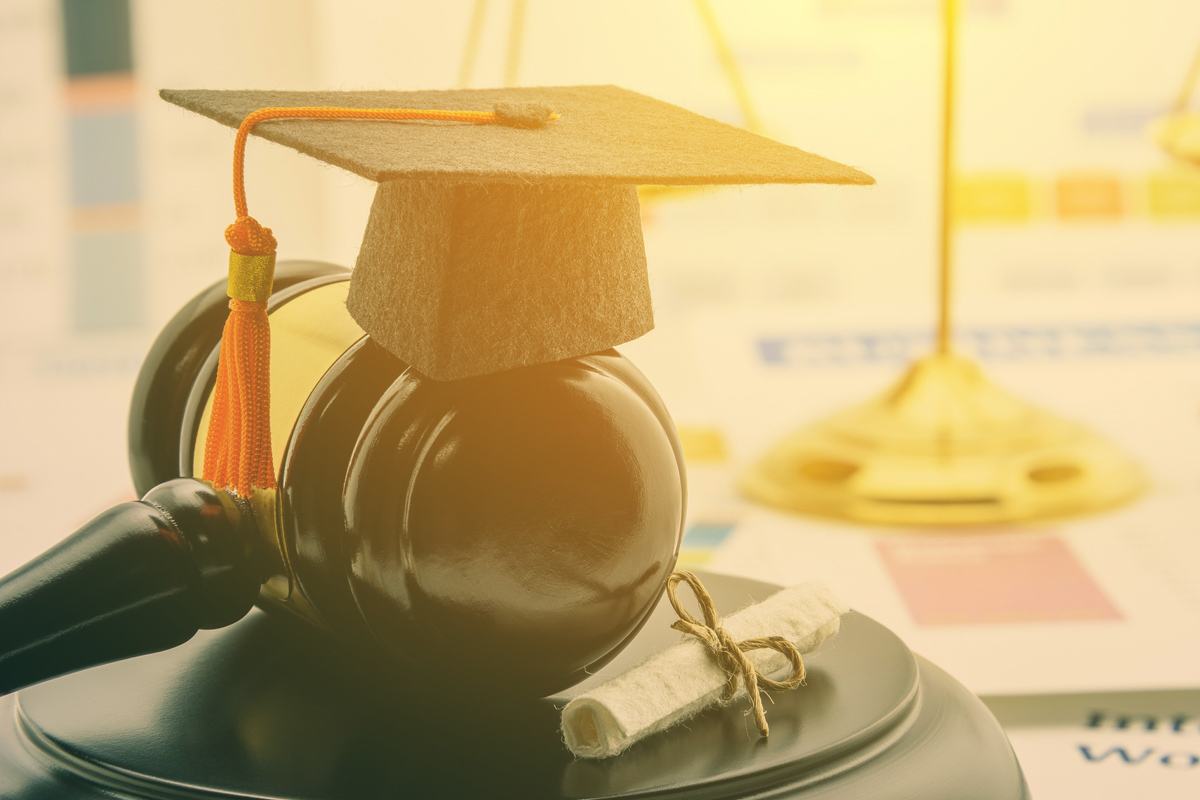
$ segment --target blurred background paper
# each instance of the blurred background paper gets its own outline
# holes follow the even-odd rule
[[[867,170],[879,180],[871,189],[759,187],[699,193],[646,205],[646,239],[658,329],[624,349],[660,389],[679,424],[690,462],[692,503],[684,563],[786,582],[818,577],[979,692],[999,696],[1200,687],[1200,265],[1200,170],[1170,162],[1148,128],[1171,109],[1200,43],[1200,5],[1183,1],[979,0],[965,3],[960,37],[957,208],[959,346],[1012,391],[1088,423],[1135,456],[1152,482],[1142,499],[1111,514],[975,532],[875,529],[779,514],[746,504],[732,488],[740,468],[798,423],[877,392],[929,345],[934,298],[940,34],[937,0],[782,0],[750,4],[716,0],[711,5],[766,134]],[[0,7],[0,503],[0,573],[36,554],[94,513],[132,493],[125,463],[126,406],[135,373],[154,333],[189,296],[225,275],[231,132],[198,124],[155,98],[160,86],[294,89],[439,88],[458,84],[475,2],[379,3],[350,0],[172,3],[126,0],[6,0]],[[471,73],[472,85],[530,84],[616,83],[739,125],[747,119],[693,2],[493,2],[484,4]],[[374,185],[256,141],[247,179],[290,256],[353,264]],[[512,8],[522,17],[513,59]]]
[[[991,699],[989,705],[1007,731],[1031,787],[1038,797],[1123,797],[1186,798],[1195,796],[1195,770],[1200,764],[1200,696],[1193,692],[1151,692],[1147,693],[1073,694],[1054,696],[1017,696]]]

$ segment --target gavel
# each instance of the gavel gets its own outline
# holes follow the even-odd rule
[[[264,525],[246,500],[196,479],[227,302],[223,281],[198,295],[171,319],[152,346],[135,384],[129,427],[131,469],[141,499],[108,509],[49,551],[0,581],[0,694],[79,668],[176,646],[197,632],[234,624],[255,605],[301,618],[336,641],[406,676],[522,696],[544,696],[578,681],[610,659],[633,637],[656,603],[676,561],[687,490],[680,446],[667,410],[647,378],[614,350],[457,381],[430,380],[386,351],[358,328],[344,307],[349,271],[317,262],[281,262],[269,307],[273,335],[271,416],[279,485],[273,525]]]

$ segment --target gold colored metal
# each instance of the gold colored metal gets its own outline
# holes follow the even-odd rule
[[[736,56],[730,46],[719,21],[708,0],[693,0],[693,4],[712,45],[723,74],[736,100],[742,119],[743,127],[755,134],[763,134],[765,127],[756,109]],[[717,189],[712,186],[680,186],[644,185],[638,187],[638,194],[644,208],[649,207],[659,202],[709,193]]]
[[[942,112],[942,137],[940,157],[940,208],[938,280],[938,317],[936,347],[938,353],[948,354],[952,347],[953,241],[953,188],[955,144],[955,85],[958,19],[958,0],[944,0],[944,42]]]
[[[1200,112],[1189,111],[1191,99],[1200,83],[1200,49],[1194,57],[1171,113],[1154,124],[1153,133],[1157,142],[1168,155],[1178,160],[1200,166]]]
[[[1158,122],[1155,127],[1154,135],[1159,146],[1169,155],[1176,160],[1200,166],[1200,112],[1186,112],[1172,115]]]
[[[750,93],[737,60],[726,38],[719,22],[708,0],[694,0],[694,6],[708,35],[727,81],[736,98],[743,120],[744,127],[754,133],[762,133],[764,127],[752,101]]]
[[[916,362],[893,388],[865,404],[842,411],[797,432],[776,446],[743,477],[742,487],[752,498],[783,509],[879,524],[936,525],[980,524],[1079,514],[1114,506],[1135,497],[1145,482],[1138,468],[1115,448],[1089,430],[1029,404],[991,383],[974,362],[954,355],[934,354]]]
[[[1025,402],[991,383],[976,364],[952,350],[954,87],[958,0],[944,0],[945,51],[943,100],[937,339],[934,353],[914,363],[900,381],[882,396],[805,427],[779,443],[743,476],[740,487],[752,499],[787,510],[886,525],[960,525],[985,524],[1088,513],[1124,503],[1138,495],[1146,482],[1139,468],[1112,445],[1092,431]]]
[[[461,57],[457,87],[461,89],[469,86],[471,81],[486,12],[486,0],[474,0],[468,28],[467,37]]]
[[[504,86],[516,86],[518,82],[518,76],[521,60],[521,54],[525,25],[526,0],[512,0],[506,57],[504,69]]]

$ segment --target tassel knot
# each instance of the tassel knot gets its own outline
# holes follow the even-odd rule
[[[236,221],[227,227],[225,233],[226,241],[234,252],[243,255],[269,255],[275,253],[277,244],[271,229],[263,226],[255,219],[249,216],[239,216]]]

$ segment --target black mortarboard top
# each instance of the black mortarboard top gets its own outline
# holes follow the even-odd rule
[[[384,107],[489,111],[532,104],[552,110],[558,117],[537,127],[429,122],[286,120],[261,123],[253,133],[380,183],[351,282],[347,306],[358,324],[389,351],[435,379],[455,379],[582,355],[629,341],[653,327],[636,185],[800,183],[868,184],[874,181],[861,171],[614,86],[580,86],[481,90],[313,92],[162,90],[162,98],[235,128],[256,109],[277,106]]]

